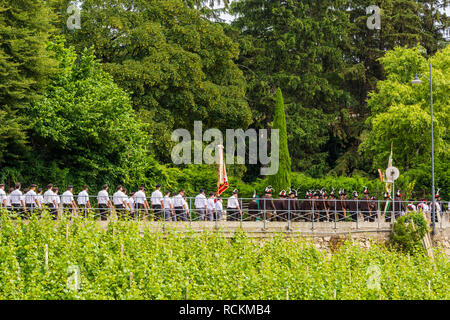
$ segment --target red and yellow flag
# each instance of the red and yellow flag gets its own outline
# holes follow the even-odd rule
[[[217,190],[216,195],[219,196],[226,190],[228,189],[229,185],[227,176],[225,163],[224,156],[224,146],[220,145],[218,147],[218,155],[219,159],[218,164],[219,164],[218,171],[218,186]]]

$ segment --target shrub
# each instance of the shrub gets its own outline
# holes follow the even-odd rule
[[[393,228],[391,235],[391,239],[393,246],[407,253],[423,252],[423,247],[421,242],[428,230],[426,221],[422,214],[417,212],[413,212],[401,217],[394,223]]]

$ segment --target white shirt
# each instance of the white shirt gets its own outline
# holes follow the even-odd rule
[[[146,194],[141,189],[134,194],[134,200],[136,204],[144,204],[144,203],[146,199]]]
[[[177,194],[173,199],[173,206],[176,207],[183,207],[183,203],[184,201],[183,197],[179,194]]]
[[[107,205],[109,200],[109,194],[108,194],[107,190],[100,190],[97,197],[98,203],[98,204]]]
[[[159,190],[155,190],[151,195],[151,201],[152,205],[161,205],[161,201],[163,200],[163,196],[162,194]]]
[[[172,204],[173,206],[173,201],[169,196],[165,196],[163,200],[164,208],[165,209],[170,209],[171,207]]]
[[[418,209],[423,211],[424,212],[430,211],[429,210],[429,206],[423,202],[418,205]]]
[[[201,194],[200,194],[196,196],[194,204],[197,209],[203,209],[205,208],[207,204],[207,200],[205,195]]]
[[[234,209],[239,207],[239,201],[236,197],[232,196],[228,199],[227,208],[229,208]]]
[[[61,197],[62,199],[62,203],[65,204],[72,204],[72,201],[74,201],[73,193],[68,190],[64,192]]]
[[[78,194],[77,200],[79,205],[86,205],[89,199],[89,196],[87,191],[85,189]]]
[[[415,211],[413,212],[417,211],[417,209],[415,205],[413,204],[408,204],[407,209],[407,210],[411,211]]]
[[[47,190],[44,194],[43,196],[44,204],[48,204],[52,203],[53,205],[54,195],[55,195],[52,190]]]
[[[127,196],[121,191],[119,190],[113,194],[113,202],[115,206],[120,205],[124,205],[124,201],[128,200],[127,199]]]
[[[183,208],[187,211],[188,214],[189,212],[189,207],[185,199],[183,197],[182,200],[182,204]]]
[[[216,205],[216,211],[222,211],[223,209],[223,205],[221,200],[219,201],[217,201],[215,205]]]
[[[53,197],[57,205],[59,205],[61,203],[60,196],[56,193],[55,192]]]
[[[37,195],[36,199],[37,199],[39,206],[40,207],[42,207],[44,203],[44,200],[42,195]]]
[[[0,205],[3,205],[4,204],[4,200],[6,200],[7,196],[6,197],[6,192],[2,189],[0,189]]]
[[[9,207],[11,206],[11,199],[10,194],[6,196],[6,206]]]
[[[11,204],[20,204],[22,193],[20,190],[16,189],[17,190],[12,191],[10,195],[10,198]]]
[[[134,202],[135,202],[133,197],[129,197],[127,200],[128,203],[131,208],[131,211],[133,211],[134,206]],[[127,208],[127,210],[130,210],[130,208]]]
[[[29,190],[25,195],[25,203],[28,204],[35,204],[35,200],[37,196],[35,191],[33,190]]]
[[[216,199],[212,198],[208,198],[207,203],[207,208],[208,210],[212,210],[215,209],[215,205],[214,200]]]

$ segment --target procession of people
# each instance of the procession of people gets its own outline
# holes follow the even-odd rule
[[[147,198],[145,186],[141,185],[136,192],[129,193],[121,184],[117,186],[111,197],[106,183],[96,196],[89,196],[89,187],[85,185],[75,197],[71,184],[60,196],[58,188],[52,184],[48,184],[45,191],[33,183],[22,192],[21,183],[16,183],[14,188],[10,188],[6,194],[4,183],[0,185],[0,207],[25,219],[35,212],[39,213],[46,209],[55,220],[60,212],[72,215],[77,213],[86,217],[90,215],[98,216],[103,221],[107,220],[113,212],[120,218],[141,219],[148,216],[151,220],[182,221],[194,220],[201,221],[237,221],[243,220],[250,221],[264,220],[271,221],[304,221],[308,222],[357,221],[373,222],[382,217],[387,221],[393,221],[410,211],[422,212],[429,215],[431,211],[431,205],[424,197],[418,201],[411,199],[404,201],[400,189],[396,193],[394,199],[387,193],[379,200],[369,194],[368,188],[364,187],[361,198],[356,190],[347,196],[347,192],[343,188],[336,193],[335,188],[329,193],[324,189],[306,192],[304,199],[300,199],[297,191],[292,189],[279,191],[278,198],[274,197],[275,190],[270,186],[265,187],[263,196],[259,197],[255,191],[251,199],[239,198],[239,192],[236,188],[226,202],[226,211],[223,207],[223,199],[215,192],[210,192],[207,197],[205,189],[201,189],[196,197],[188,200],[183,188],[173,195],[170,191],[161,192],[161,185],[157,184],[154,191]],[[440,200],[439,189],[435,197],[435,221],[439,221],[445,205]]]

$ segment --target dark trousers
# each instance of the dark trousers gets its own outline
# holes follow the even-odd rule
[[[123,204],[119,204],[121,205],[117,205],[113,206],[115,207],[116,214],[118,218],[123,217],[125,214],[124,208]]]
[[[88,210],[86,205],[78,205],[79,209],[80,209],[80,213],[85,217],[88,217]]]
[[[152,207],[154,216],[156,221],[157,220],[158,220],[162,218],[161,213],[162,215],[161,205],[153,205]]]
[[[23,215],[23,209],[20,204],[14,203],[12,205],[12,213],[17,214],[19,216]]]
[[[103,221],[107,220],[108,208],[109,207],[105,204],[99,204],[99,214],[102,221]]]
[[[183,207],[174,207],[176,219],[178,221],[187,221],[187,218],[185,210]]]
[[[236,221],[240,220],[239,212],[240,211],[235,208],[227,208],[227,221]]]
[[[337,222],[344,221],[344,211],[336,211],[336,220]],[[348,212],[347,215],[348,217]]]
[[[167,221],[176,221],[176,217],[174,216],[172,216],[172,212],[170,208],[165,208],[163,212],[164,212],[164,220]]]
[[[140,217],[144,218],[145,216],[145,208],[144,204],[140,203],[138,204],[136,204],[136,209],[137,207],[136,213],[136,217]]]
[[[196,211],[198,215],[198,221],[204,221],[205,219],[205,210],[207,209],[203,208],[196,208]]]
[[[63,204],[63,212],[66,213],[67,213],[67,212],[71,214],[73,213],[73,209],[72,204]]]
[[[53,203],[49,203],[45,204],[45,206],[48,210],[53,219],[54,220],[58,219],[57,218],[58,213],[56,208],[55,207]]]

